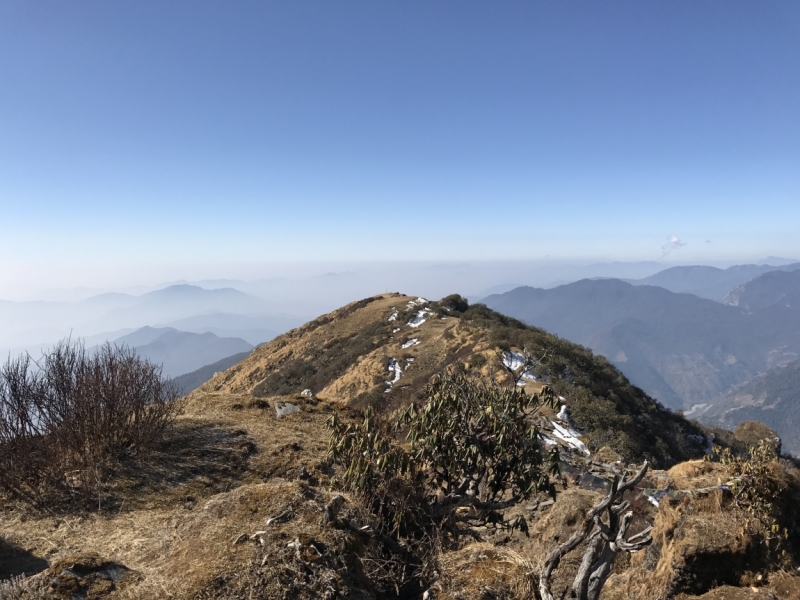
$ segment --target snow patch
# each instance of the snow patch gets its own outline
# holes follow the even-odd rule
[[[695,413],[702,414],[703,410],[710,404],[704,403],[702,404],[696,404],[692,406],[690,410],[689,410],[684,413],[684,417],[688,418],[694,415]]]
[[[394,378],[390,381],[386,381],[386,383],[389,387],[385,391],[386,394],[391,391],[394,385],[398,382],[402,375],[402,370],[398,361],[394,358],[389,358],[388,368],[389,372],[394,374]]]
[[[419,306],[422,306],[428,303],[428,300],[425,299],[421,297],[417,298],[417,299],[409,301],[407,307],[409,309]]]
[[[276,415],[278,419],[283,417],[300,411],[301,409],[299,405],[286,402],[276,402],[275,405]]]
[[[510,369],[514,371],[524,366],[526,361],[525,357],[520,353],[511,351],[503,353],[503,364]],[[520,376],[524,379],[532,381],[536,381],[536,378],[533,372],[533,369],[528,369]],[[520,384],[524,386],[524,383]]]
[[[411,327],[418,327],[424,323],[427,319],[427,316],[433,312],[429,309],[426,308],[421,310],[417,314],[408,324]]]
[[[568,423],[569,419],[567,411],[567,406],[564,404],[562,404],[560,410],[556,416],[559,419]]]
[[[553,447],[558,445],[556,441],[550,437],[544,434],[540,433],[539,436],[545,445],[546,449],[548,449],[548,450]]]
[[[400,328],[394,328],[392,331],[392,333],[396,333],[400,331]]]
[[[551,421],[553,428],[553,435],[563,441],[569,446],[587,456],[589,456],[590,452],[584,443],[578,439],[579,433],[569,427],[564,427],[553,421]]]
[[[525,365],[525,359],[522,354],[511,351],[503,353],[503,362],[505,366],[513,370],[515,370]]]
[[[401,346],[402,350],[413,346],[418,345],[422,342],[417,338],[412,338],[407,341],[403,344]]]
[[[389,316],[388,321],[391,322],[396,320],[399,314],[397,309],[395,308],[393,308],[393,313]]]

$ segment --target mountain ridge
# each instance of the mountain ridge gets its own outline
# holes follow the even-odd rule
[[[633,387],[605,358],[594,356],[588,349],[495,312],[480,304],[466,307],[466,300],[444,299],[437,303],[398,294],[385,294],[352,303],[282,335],[254,350],[246,359],[202,385],[195,394],[236,394],[259,398],[296,394],[308,388],[321,400],[357,407],[372,406],[382,412],[392,412],[416,399],[432,375],[449,366],[461,366],[485,377],[508,378],[497,358],[507,353],[527,350],[541,358],[534,370],[537,381],[527,382],[531,392],[546,384],[564,398],[576,427],[585,430],[590,447],[596,450],[605,444],[626,457],[645,455],[664,465],[688,457],[702,457],[708,443],[702,431]]]
[[[783,307],[749,313],[738,308],[685,293],[674,293],[656,286],[637,286],[618,280],[583,280],[553,289],[521,288],[484,299],[489,307],[592,348],[607,357],[635,383],[670,406],[688,410],[694,405],[706,403],[731,387],[741,383],[772,367],[794,360],[800,354],[800,312]]]

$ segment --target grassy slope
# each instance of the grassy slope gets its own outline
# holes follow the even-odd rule
[[[479,304],[460,312],[431,303],[434,312],[420,328],[407,326],[420,307],[407,307],[411,297],[390,294],[356,302],[288,333],[257,349],[244,361],[200,388],[205,391],[244,393],[259,397],[300,392],[307,387],[325,399],[357,406],[371,405],[388,412],[416,399],[432,374],[459,361],[481,369],[484,375],[500,377],[498,351],[527,348],[533,355],[543,357],[537,373],[565,397],[576,426],[585,431],[592,449],[607,445],[632,462],[646,457],[663,466],[702,455],[705,445],[699,428],[661,406],[629,382],[614,366],[588,349],[495,312]],[[386,394],[389,358],[400,361],[405,370],[399,382]],[[410,338],[417,337],[421,343],[403,350],[401,345]],[[396,310],[399,316],[393,321],[387,320]]]

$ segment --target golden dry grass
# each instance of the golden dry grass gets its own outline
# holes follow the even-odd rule
[[[491,596],[512,600],[525,600],[533,597],[538,572],[531,560],[511,549],[486,543],[473,543],[460,550],[444,554],[439,561],[441,579],[431,588],[436,591],[438,598],[447,599],[481,600]]]

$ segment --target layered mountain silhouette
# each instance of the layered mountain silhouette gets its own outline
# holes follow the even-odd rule
[[[212,333],[201,334],[179,331],[172,328],[162,328],[144,327],[140,329],[116,339],[114,343],[131,347],[140,355],[147,358],[154,363],[162,365],[164,375],[174,377],[188,373],[225,358],[242,353],[247,354],[254,346],[239,338],[221,338]]]
[[[706,404],[734,385],[742,383],[768,369],[794,360],[800,353],[800,310],[779,303],[753,310],[746,310],[684,293],[674,293],[659,287],[643,285],[635,286],[619,280],[585,280],[548,290],[524,287],[486,298],[485,303],[491,308],[589,347],[607,357],[634,383],[669,406],[688,409],[697,404]]]
[[[33,345],[52,343],[69,335],[92,340],[96,342],[115,338],[107,332],[130,332],[145,326],[164,326],[197,333],[211,332],[224,337],[246,337],[251,344],[261,343],[303,322],[302,318],[286,316],[277,310],[274,303],[232,288],[207,289],[197,286],[180,284],[139,295],[115,293],[100,294],[83,300],[71,302],[20,302],[0,301],[0,348],[29,348]]]
[[[752,311],[774,307],[791,308],[800,309],[800,269],[788,272],[777,271],[765,273],[731,290],[724,298],[724,303],[732,306],[736,306],[748,311]]]
[[[800,263],[791,263],[777,266],[769,265],[737,265],[724,269],[708,266],[681,266],[668,268],[648,277],[641,279],[629,279],[623,280],[634,285],[645,285],[658,286],[676,293],[690,293],[700,297],[721,302],[732,289],[745,283],[760,275],[770,272],[783,271],[794,271],[800,269]]]

